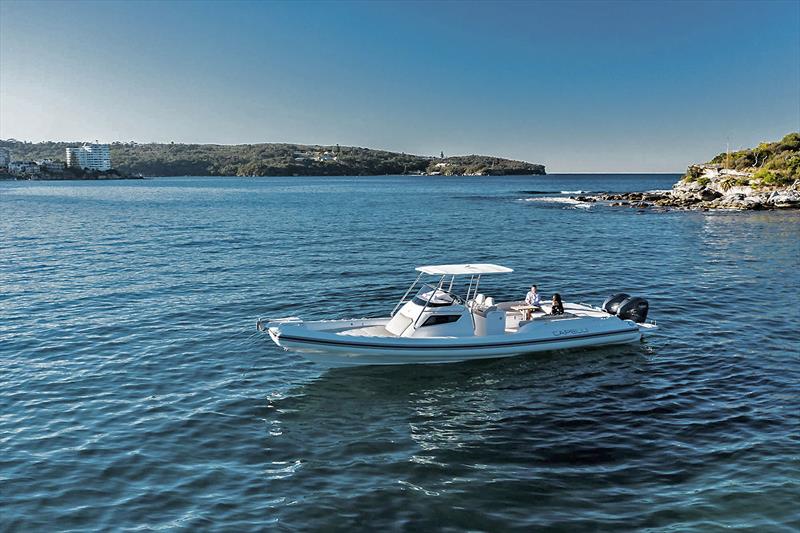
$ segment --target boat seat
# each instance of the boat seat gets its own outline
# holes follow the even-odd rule
[[[544,314],[546,315],[536,318],[542,320],[556,320],[568,318],[578,318],[578,316],[572,313],[565,312],[564,314],[558,315]]]
[[[481,307],[483,306],[485,299],[485,295],[483,294],[479,294],[475,297],[474,301],[476,305],[476,306]]]
[[[493,307],[495,303],[494,298],[489,296],[490,297],[486,297],[484,301],[484,306],[488,308],[489,307]]]
[[[488,307],[484,307],[476,308],[474,311],[475,314],[480,315],[478,316],[486,317],[488,313],[499,310],[498,306],[494,306]]]

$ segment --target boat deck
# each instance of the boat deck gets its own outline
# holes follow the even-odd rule
[[[378,337],[397,337],[397,336],[388,331],[384,325],[376,325],[374,326],[370,326],[351,329],[348,329],[338,332],[339,335],[355,336]]]
[[[504,330],[505,334],[512,335],[518,333],[520,327],[532,322],[560,320],[566,320],[584,317],[590,317],[601,318],[609,315],[604,311],[581,304],[564,303],[565,313],[561,315],[553,315],[549,314],[551,307],[549,303],[544,304],[537,310],[533,312],[530,320],[523,320],[523,315],[521,311],[510,310],[510,306],[522,303],[520,302],[503,302],[497,306],[506,311],[506,326]],[[394,338],[398,336],[387,330],[384,325],[373,325],[361,327],[340,329],[336,334],[346,336]]]

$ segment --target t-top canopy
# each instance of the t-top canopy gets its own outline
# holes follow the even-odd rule
[[[513,272],[513,269],[494,264],[454,264],[450,265],[433,265],[416,267],[416,271],[431,275],[474,275],[489,274],[508,273]]]

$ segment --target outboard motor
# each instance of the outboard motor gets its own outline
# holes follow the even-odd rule
[[[641,323],[645,322],[649,309],[649,304],[646,299],[639,297],[631,297],[624,300],[619,306],[617,310],[617,316],[623,320],[632,320],[637,323]]]
[[[613,315],[617,314],[621,303],[630,297],[625,293],[618,293],[611,296],[604,301],[602,307],[603,310]]]

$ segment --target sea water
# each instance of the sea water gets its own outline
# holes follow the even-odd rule
[[[451,530],[702,530],[730,528],[789,531],[800,525],[800,219],[798,212],[657,212],[570,201],[579,192],[667,189],[679,176],[639,175],[549,176],[521,177],[179,178],[104,182],[2,182],[0,190],[0,530],[177,529],[204,530],[388,529]],[[385,316],[413,279],[415,265],[491,261],[514,268],[514,274],[484,278],[481,291],[497,300],[522,298],[534,282],[545,298],[558,291],[565,300],[598,304],[615,291],[646,297],[660,330],[639,344],[440,366],[374,367],[326,370],[277,347],[254,327],[257,318],[297,315],[307,319]]]

